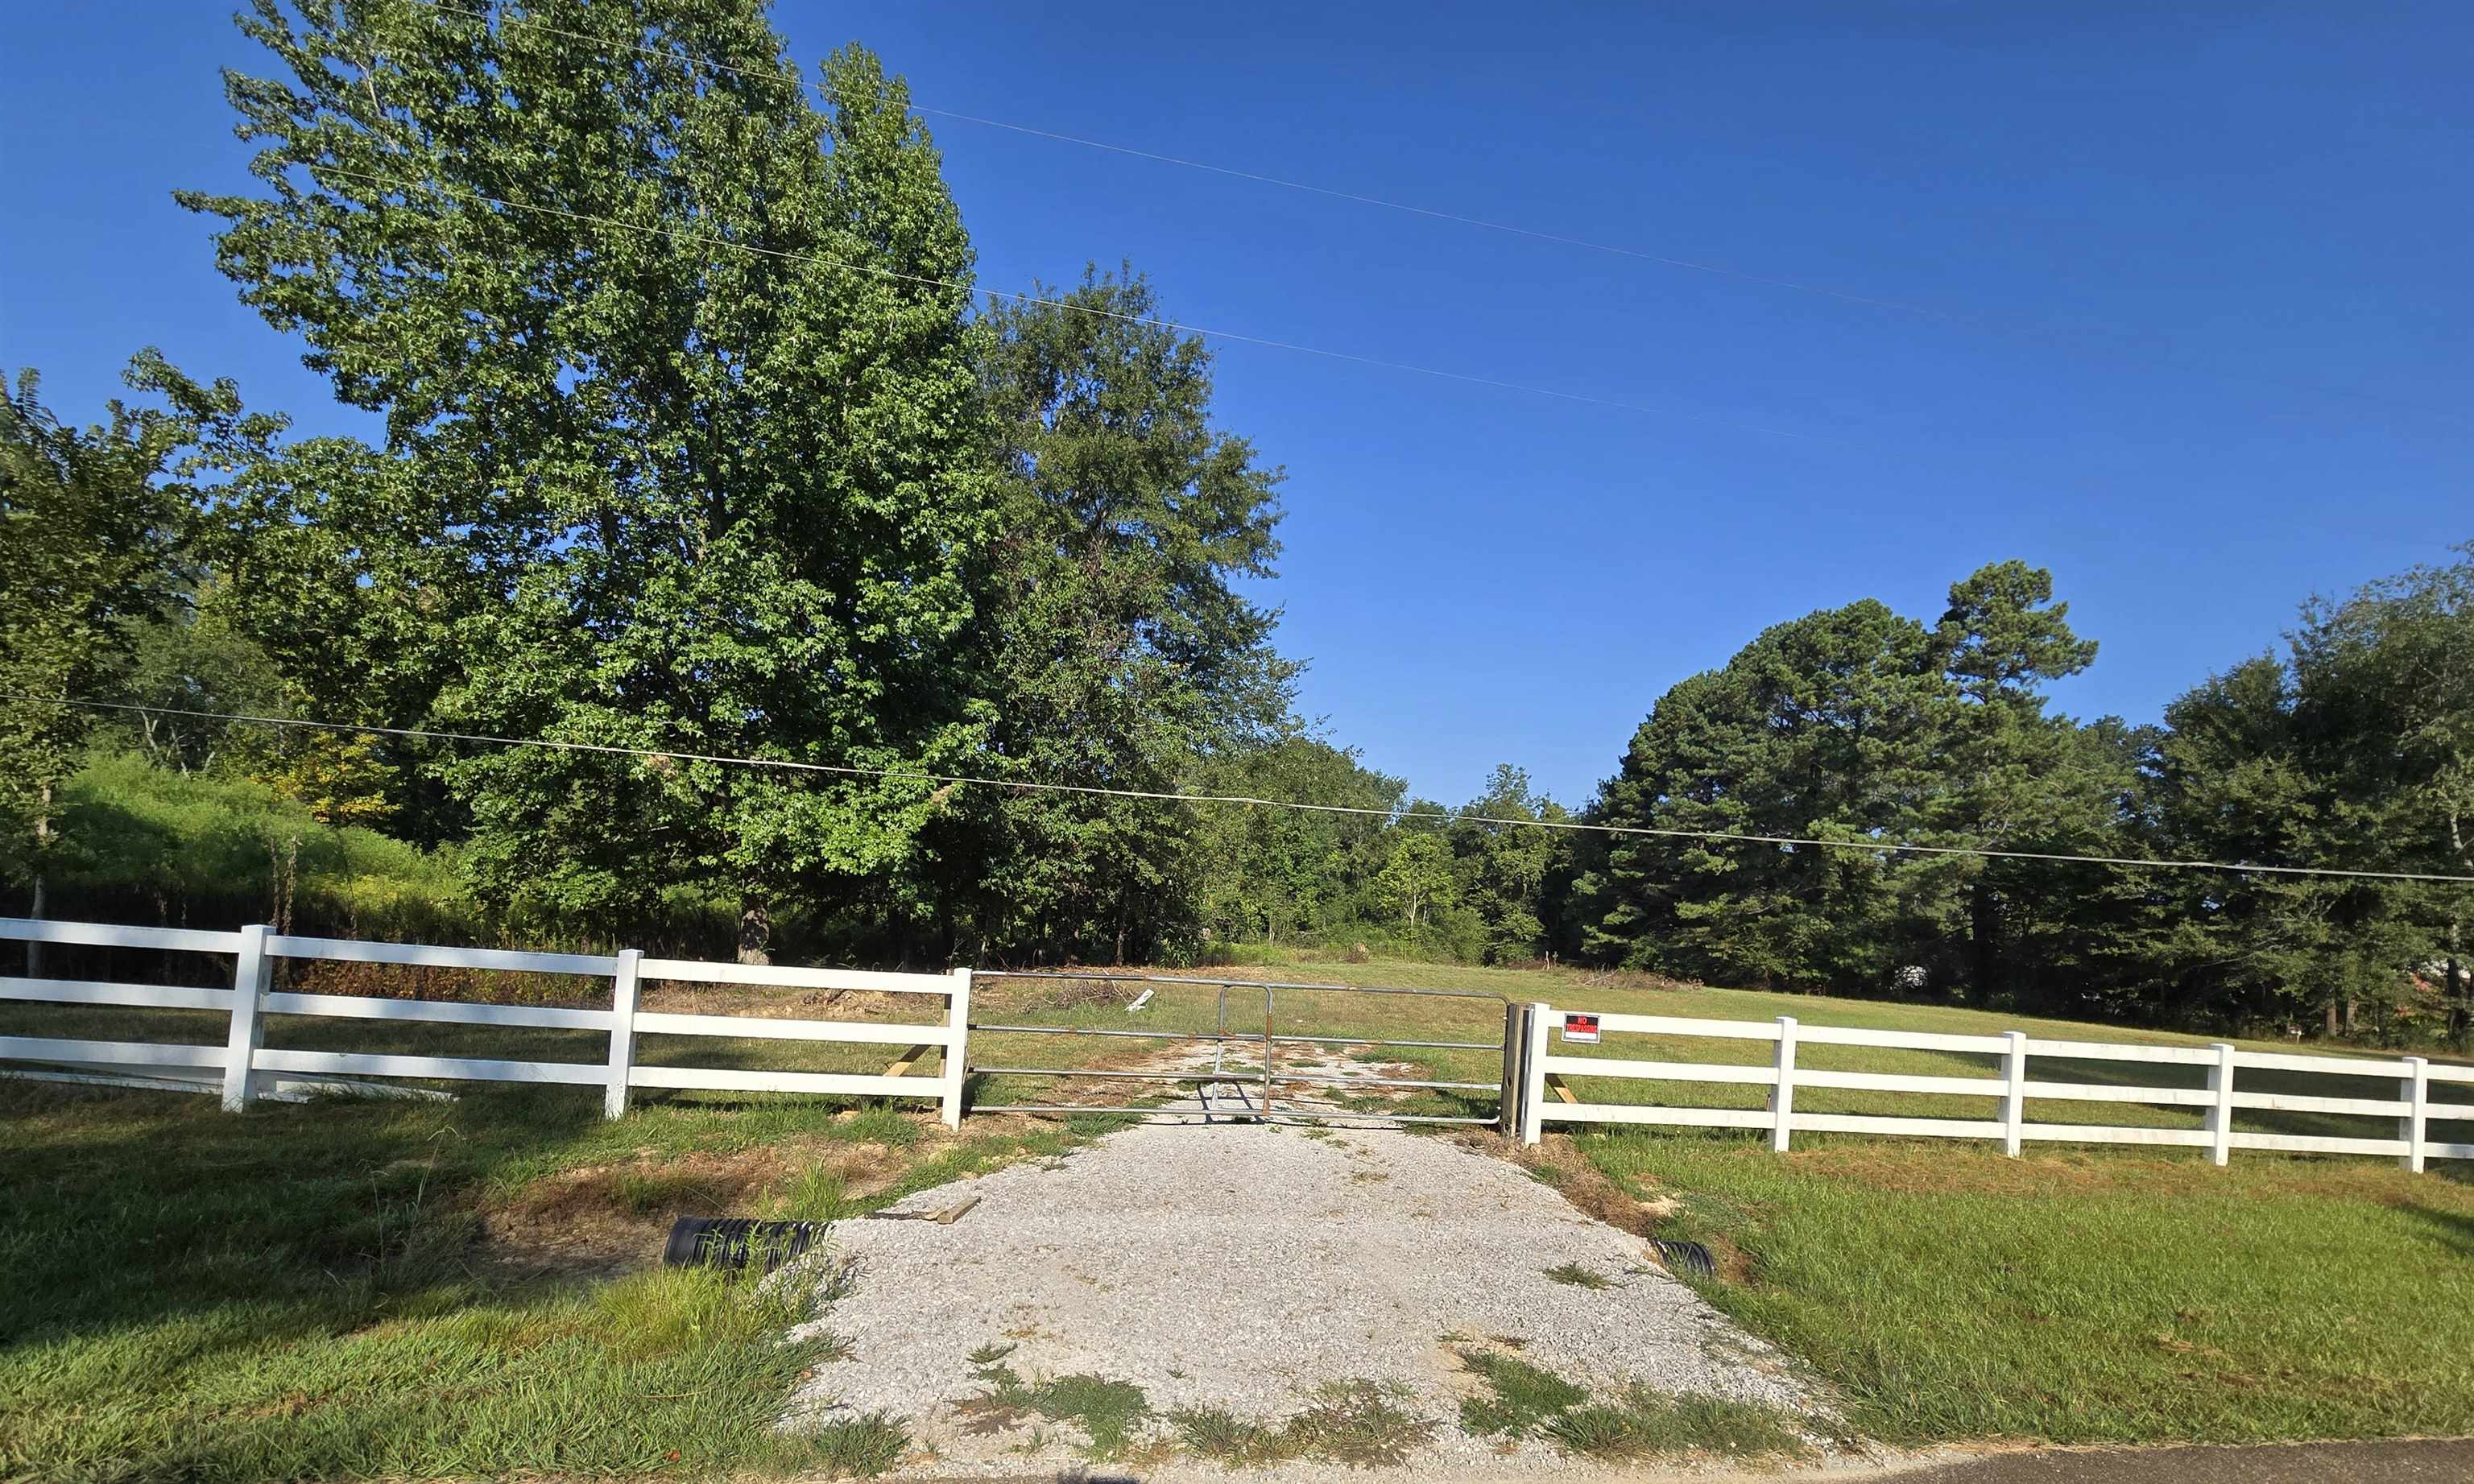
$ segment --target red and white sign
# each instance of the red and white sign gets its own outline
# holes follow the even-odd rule
[[[1572,1013],[1563,1016],[1563,1038],[1568,1043],[1598,1043],[1600,1039],[1599,1015]]]

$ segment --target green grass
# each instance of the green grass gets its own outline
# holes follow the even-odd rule
[[[905,1150],[886,1117],[810,1100],[754,1098],[653,1104],[619,1123],[603,1122],[594,1090],[466,1083],[455,1103],[336,1099],[223,1115],[207,1098],[0,1083],[0,1477],[43,1480],[230,1479],[496,1476],[513,1473],[695,1476],[879,1472],[910,1447],[902,1427],[883,1418],[783,1433],[773,1423],[802,1371],[830,1362],[839,1342],[781,1343],[813,1291],[694,1271],[570,1271],[482,1238],[486,1221],[572,1169],[617,1167],[620,1176],[593,1186],[594,1218],[636,1223],[642,1264],[658,1257],[662,1217],[696,1184],[665,1169],[802,1150],[819,1160],[849,1147],[894,1177],[861,1202],[832,1195],[836,1209],[866,1208],[1018,1156],[1060,1154],[1100,1125],[950,1140],[907,1118]],[[746,1188],[745,1208],[817,1206],[831,1194],[823,1178],[795,1173],[779,1190]]]
[[[1075,1374],[1029,1384],[1001,1361],[1008,1347],[988,1363],[979,1363],[979,1375],[989,1388],[982,1396],[962,1404],[960,1410],[990,1429],[1018,1425],[1034,1416],[1053,1422],[1073,1423],[1084,1433],[1084,1452],[1097,1462],[1123,1457],[1138,1441],[1138,1430],[1152,1414],[1148,1399],[1139,1387],[1093,1375]],[[990,1353],[986,1347],[974,1354]]]
[[[1463,1399],[1460,1420],[1464,1430],[1475,1435],[1512,1438],[1539,1434],[1552,1421],[1588,1400],[1587,1390],[1530,1363],[1492,1350],[1464,1350],[1457,1352],[1464,1364],[1485,1383],[1491,1395]]]
[[[1488,1395],[1465,1398],[1460,1411],[1463,1430],[1479,1437],[1544,1439],[1563,1451],[1613,1462],[1699,1452],[1740,1457],[1799,1454],[1810,1449],[1794,1422],[1769,1408],[1714,1398],[1670,1396],[1635,1385],[1614,1401],[1593,1401],[1586,1389],[1531,1363],[1495,1351],[1463,1348],[1456,1354],[1486,1387]]]
[[[1231,1467],[1263,1467],[1302,1458],[1361,1468],[1399,1465],[1431,1437],[1434,1426],[1406,1408],[1410,1396],[1398,1385],[1363,1379],[1326,1381],[1309,1389],[1307,1407],[1277,1424],[1236,1418],[1222,1408],[1180,1411],[1171,1418],[1182,1447],[1193,1455]]]
[[[0,1477],[85,1478],[865,1472],[907,1446],[882,1424],[783,1437],[769,1423],[798,1372],[830,1356],[773,1344],[787,1316],[718,1279],[529,1268],[478,1238],[485,1218],[587,1170],[595,1210],[643,1225],[689,1207],[833,1220],[1021,1156],[1056,1156],[1120,1120],[1081,1116],[1029,1133],[948,1135],[901,1107],[722,1094],[652,1095],[623,1123],[603,1123],[594,1090],[460,1083],[454,1104],[335,1101],[220,1116],[209,1099],[0,1083]],[[1803,1135],[1783,1158],[1756,1134],[1632,1129],[1576,1139],[1587,1163],[1635,1192],[1682,1201],[1656,1234],[1709,1241],[1729,1279],[1702,1286],[1715,1304],[1815,1369],[1861,1429],[1903,1442],[1992,1437],[2133,1442],[2474,1433],[2474,1195],[2462,1163],[2414,1177],[2380,1161],[2239,1152],[2225,1170],[2194,1154],[2035,1146],[2018,1161],[1977,1143]],[[1412,987],[1473,987],[1571,1009],[1871,1027],[2189,1043],[2201,1038],[1950,1009],[1586,981],[1567,973],[1333,961],[1264,974]],[[1493,1042],[1501,1004],[1280,990],[1272,1005],[1279,1033]],[[597,1035],[278,1017],[276,1045],[598,1061]],[[1385,1432],[1380,1391],[1314,1398],[1300,1424],[1183,1415],[1170,1421],[1197,1453],[1329,1457]],[[1220,990],[1163,985],[1141,1013],[1105,1002],[1041,1005],[1049,986],[985,979],[975,1017],[1109,1029],[1210,1030],[1221,1023]],[[0,1004],[0,1033],[220,1043],[220,1016]],[[648,1063],[882,1071],[884,1048],[649,1037]],[[1616,1454],[1724,1420],[1666,1419],[1630,1396],[1562,1408],[1571,1446]],[[974,1062],[1094,1068],[1152,1050],[1138,1040],[975,1034]],[[1984,1116],[1991,1100],[1802,1088],[1801,1109]],[[1804,1065],[1986,1075],[1988,1058],[1803,1045]],[[1581,1096],[1758,1107],[1758,1088],[1580,1078]],[[1622,1036],[1581,1054],[1756,1062],[1767,1049],[1754,1042]],[[1493,1052],[1403,1047],[1387,1056],[1436,1078],[1492,1083]],[[2036,1102],[2033,1120],[2195,1122],[2195,1110]],[[1084,1085],[1005,1075],[977,1079],[980,1101],[1087,1100]],[[2382,1132],[2375,1123],[2328,1114],[2244,1112],[2241,1127],[2293,1132]],[[1423,1091],[1403,1111],[1491,1116],[1491,1094]],[[2389,1096],[2389,1088],[2245,1072],[2244,1086]],[[1227,1028],[1260,1030],[1262,991],[1229,991]],[[2438,1131],[2474,1142],[2474,1086],[2434,1087],[2466,1113]],[[2121,1079],[2121,1063],[2038,1064],[2039,1077]],[[1581,1161],[1540,1177],[1575,1190]]]
[[[1589,1290],[1602,1290],[1613,1285],[1611,1279],[1575,1262],[1567,1262],[1541,1271],[1550,1281]]]
[[[1810,1449],[1789,1420],[1771,1409],[1717,1398],[1666,1396],[1636,1385],[1619,1402],[1590,1404],[1562,1414],[1546,1425],[1547,1436],[1564,1450],[1612,1462],[1693,1452],[1738,1457],[1795,1455]]]
[[[1773,1156],[1762,1134],[1641,1128],[1576,1136],[1589,1162],[1640,1195],[1676,1196],[1684,1205],[1656,1234],[1709,1241],[1734,1280],[1701,1285],[1715,1304],[1807,1364],[1841,1394],[1857,1427],[1901,1442],[2021,1436],[2073,1442],[2225,1441],[2474,1433],[2474,1165],[2450,1161],[2414,1176],[2384,1160],[2238,1151],[2221,1170],[2200,1153],[2034,1144],[2017,1160],[1980,1142],[1798,1134],[1793,1154]],[[1576,1010],[1759,1021],[1790,1013],[1806,1024],[2197,1046],[2210,1037],[1951,1008],[1628,983],[1590,984],[1580,974],[1409,964],[1323,962],[1220,972],[1418,987],[1474,987]],[[1431,1039],[1492,1039],[1501,1011],[1484,1003],[1281,992],[1273,999],[1279,1029]],[[1807,1043],[1798,1063],[1837,1070],[1992,1076],[1992,1058]],[[1992,1117],[1993,1099],[1800,1087],[1800,1110]],[[1766,1043],[1615,1034],[1598,1048],[1555,1046],[1556,1054],[1760,1064]],[[1759,1107],[1759,1087],[1574,1078],[1583,1100]],[[2030,1100],[2030,1121],[2198,1126],[2197,1109]],[[2039,1080],[2202,1085],[2203,1069],[2039,1058]],[[2242,1110],[2237,1128],[2270,1132],[2390,1137],[2390,1121],[2323,1113]],[[2392,1098],[2394,1081],[2244,1070],[2237,1085],[2252,1090]],[[1405,1050],[1393,1054],[1440,1077],[1484,1082],[1495,1073],[1490,1053]],[[2474,1142],[2474,1086],[2436,1084],[2435,1136]],[[1205,1026],[1216,991],[1174,990],[1165,1012]],[[1484,1096],[1433,1093],[1408,1105],[1420,1112],[1468,1112]],[[1232,991],[1231,1027],[1259,1024],[1261,993]],[[2347,1047],[2238,1040],[2246,1049],[2347,1055]],[[1592,1416],[1609,1448],[1649,1424]],[[1549,1183],[1568,1183],[1552,1166],[1532,1167]]]
[[[2368,1161],[2251,1156],[2221,1170],[2194,1159],[2103,1152],[2010,1158],[1963,1145],[1876,1141],[1778,1156],[1741,1140],[1626,1131],[1578,1140],[1590,1163],[1630,1185],[1677,1195],[1684,1209],[1664,1229],[1743,1254],[1744,1280],[1699,1285],[1716,1306],[1808,1363],[1836,1388],[1859,1430],[1898,1442],[2020,1436],[2075,1443],[2188,1440],[2230,1442],[2474,1432],[2474,1192],[2461,1179],[2413,1175]]]

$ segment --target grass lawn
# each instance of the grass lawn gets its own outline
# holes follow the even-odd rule
[[[2194,1152],[2031,1144],[2022,1159],[1968,1141],[1799,1134],[1789,1156],[1771,1154],[1765,1132],[1585,1128],[1552,1135],[1540,1177],[1566,1182],[1579,1165],[1635,1199],[1576,1199],[1644,1232],[1707,1241],[1722,1254],[1722,1277],[1700,1285],[1715,1305],[1810,1365],[1839,1390],[1858,1429],[1898,1442],[2034,1437],[2065,1442],[2292,1439],[2474,1432],[2474,1165],[2441,1160],[2421,1176],[2374,1159],[2238,1151],[2222,1170]],[[1315,962],[1212,973],[1431,987],[1472,987],[1575,1010],[1977,1034],[2022,1030],[2040,1037],[2204,1044],[2207,1038],[1964,1010],[1589,980],[1585,975],[1393,963]],[[1491,1040],[1500,1010],[1477,1003],[1276,993],[1278,1030]],[[1991,1076],[1993,1058],[1804,1043],[1798,1064],[1854,1071]],[[1993,1099],[1799,1087],[1800,1110],[1992,1117]],[[1611,1036],[1606,1046],[1556,1049],[1559,1055],[1762,1063],[1767,1045],[1703,1038]],[[1574,1078],[1582,1099],[1758,1107],[1759,1087]],[[2197,1109],[2030,1100],[2030,1121],[2198,1126]],[[2203,1085],[2204,1069],[2039,1058],[2039,1080]],[[2383,1121],[2342,1115],[2243,1111],[2236,1126],[2264,1131],[2388,1136]],[[2245,1070],[2238,1086],[2390,1098],[2394,1083]],[[1492,1053],[1407,1050],[1390,1054],[1445,1080],[1488,1081],[1497,1072]],[[1177,990],[1157,1001],[1165,1024],[1202,1025],[1215,992]],[[2474,1087],[2434,1084],[2434,1100],[2462,1106],[2465,1119],[2439,1120],[2438,1136],[2474,1139]],[[1487,1094],[1422,1094],[1406,1107],[1434,1113],[1483,1110]],[[1260,1028],[1262,995],[1231,994],[1231,1024]],[[1140,1019],[1109,1008],[1067,1012],[1076,1023],[1121,1027]],[[2283,1042],[2242,1042],[2249,1050],[2308,1051]]]
[[[771,1423],[800,1372],[834,1365],[834,1343],[780,1344],[795,1307],[751,1283],[650,1267],[671,1213],[839,1215],[1022,1156],[1061,1153],[1112,1122],[975,1118],[954,1138],[921,1112],[792,1097],[650,1093],[625,1122],[604,1123],[597,1090],[459,1083],[452,1104],[336,1099],[222,1116],[207,1098],[0,1083],[0,1477],[250,1479],[565,1473],[691,1475],[864,1472],[899,1456],[908,1440],[882,1421],[780,1434]],[[2453,1163],[2414,1177],[2380,1161],[2238,1152],[2222,1171],[2194,1154],[2037,1146],[2018,1161],[1972,1143],[1806,1135],[1782,1158],[1752,1135],[1634,1128],[1551,1139],[1540,1173],[1642,1232],[1707,1240],[1725,1260],[1708,1297],[1836,1385],[1856,1426],[1883,1438],[2249,1439],[2474,1432],[2474,1174]],[[1220,974],[1489,991],[1577,1010],[2166,1041],[2180,1038],[1953,1010],[1584,981],[1580,976],[1394,963],[1314,963]],[[1276,990],[1277,1032],[1492,1043],[1502,1026],[1499,1002],[1341,995]],[[1101,1029],[1211,1030],[1222,1015],[1218,989],[1159,987],[1144,1011],[1067,984],[985,979],[974,1019]],[[273,1045],[598,1060],[593,1035],[279,1018]],[[219,1042],[215,1016],[0,1004],[0,1032]],[[650,1038],[645,1061],[882,1071],[885,1048]],[[974,1064],[1127,1070],[1163,1042],[989,1033],[972,1037]],[[1167,1084],[985,1075],[977,1102],[1116,1102],[1165,1094]],[[1804,1061],[1854,1070],[1985,1071],[1986,1058],[1806,1045]],[[1800,1108],[1977,1114],[1977,1099],[1800,1090]],[[1755,1102],[1758,1088],[1579,1079],[1583,1097]],[[1439,1080],[1495,1082],[1493,1051],[1408,1048],[1387,1056]],[[1755,1060],[1753,1044],[1617,1037],[1602,1055]],[[2031,1119],[2184,1121],[2192,1110],[2035,1103]],[[1492,1114],[1492,1093],[1428,1091],[1396,1106],[1413,1112]],[[2245,1114],[2245,1127],[2346,1133],[2364,1122],[2321,1115]],[[1263,994],[1240,987],[1226,997],[1230,1030],[1261,1029]],[[1308,1070],[1329,1053],[1282,1046],[1282,1069]],[[2061,1076],[2121,1076],[2122,1066],[2087,1062]]]
[[[335,1099],[224,1116],[205,1098],[0,1083],[0,1134],[10,1146],[0,1192],[0,1478],[262,1480],[548,1473],[602,1474],[841,1473],[884,1468],[909,1446],[901,1427],[871,1420],[783,1434],[771,1424],[799,1373],[834,1362],[831,1341],[788,1347],[783,1332],[809,1311],[806,1288],[766,1290],[745,1279],[651,1267],[674,1212],[841,1215],[1023,1155],[1062,1153],[1092,1129],[1019,1127],[953,1140],[923,1115],[784,1100],[679,1097],[608,1125],[593,1089],[464,1084],[454,1104]]]

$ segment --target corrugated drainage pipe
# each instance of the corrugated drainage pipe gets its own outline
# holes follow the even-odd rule
[[[752,1257],[767,1273],[802,1255],[822,1241],[829,1227],[826,1223],[733,1218],[683,1217],[675,1218],[662,1258],[667,1266],[702,1266],[738,1270],[749,1266]]]

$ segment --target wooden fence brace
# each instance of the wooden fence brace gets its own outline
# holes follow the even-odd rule
[[[255,1060],[264,1042],[263,1004],[272,981],[273,961],[267,946],[272,928],[264,924],[250,924],[239,929],[221,1105],[226,1111],[245,1110],[255,1099],[257,1090]]]
[[[1540,1114],[1544,1094],[1544,1063],[1550,1047],[1548,1027],[1554,1014],[1548,1004],[1537,1003],[1527,1008],[1528,1023],[1525,1035],[1526,1057],[1521,1102],[1522,1141],[1528,1147],[1540,1143],[1542,1120]]]
[[[622,1118],[628,1109],[634,1057],[635,1018],[639,1000],[642,963],[645,955],[639,949],[620,950],[614,974],[607,1081],[605,1091],[605,1117],[612,1119]]]

